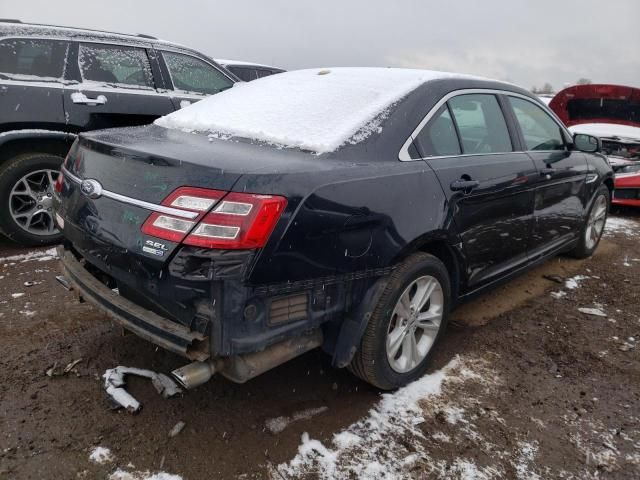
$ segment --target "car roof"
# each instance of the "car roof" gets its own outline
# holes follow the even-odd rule
[[[29,23],[24,23],[18,20],[10,20],[0,19],[0,38],[4,37],[19,36],[35,36],[43,38],[64,39],[72,40],[110,42],[135,45],[152,44],[158,46],[164,46],[201,54],[201,53],[180,44],[159,39],[150,35],[142,34],[125,34],[106,31],[72,27]]]

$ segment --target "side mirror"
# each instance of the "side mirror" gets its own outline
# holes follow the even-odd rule
[[[601,140],[597,137],[585,134],[577,133],[573,137],[573,141],[575,149],[584,152],[589,153],[593,153],[601,151],[602,147]]]

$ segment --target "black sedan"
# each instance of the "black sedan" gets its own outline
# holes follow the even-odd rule
[[[571,135],[555,115],[532,94],[512,85],[485,79],[419,70],[338,68],[284,73],[239,86],[160,119],[154,125],[81,134],[66,159],[56,186],[55,217],[66,240],[59,250],[67,279],[85,299],[108,312],[116,321],[146,339],[194,361],[173,374],[187,387],[197,386],[217,372],[240,383],[320,345],[338,367],[347,367],[362,379],[387,390],[421,377],[454,305],[561,252],[584,258],[594,253],[604,229],[613,185],[612,173],[596,137]]]

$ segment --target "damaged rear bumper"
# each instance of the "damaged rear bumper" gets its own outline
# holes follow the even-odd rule
[[[62,247],[58,247],[58,252],[64,271],[64,275],[74,289],[85,299],[89,301],[108,315],[116,322],[142,338],[166,349],[192,360],[201,361],[207,360],[210,355],[208,337],[141,307],[117,294],[92,275],[71,252]]]

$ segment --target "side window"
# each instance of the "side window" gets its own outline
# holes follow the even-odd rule
[[[508,152],[513,150],[511,140],[503,114],[496,97],[490,94],[469,94],[455,97],[449,100],[449,106],[455,119],[460,136],[464,154],[476,154]]]
[[[517,120],[523,133],[526,149],[531,151],[538,150],[546,151],[551,150],[564,150],[565,147],[559,124],[547,113],[543,109],[531,102],[520,98],[510,96],[509,100],[512,106]]]
[[[250,68],[246,67],[232,66],[227,68],[242,80],[247,82],[253,80],[257,78],[255,69]]]
[[[153,88],[152,76],[149,61],[145,50],[140,48],[110,45],[94,44],[79,44],[78,61],[82,77],[84,81],[112,84],[120,84],[140,87]]]
[[[460,146],[456,130],[447,105],[445,103],[418,134],[416,138],[417,143],[424,156],[429,157],[433,156],[458,155],[461,153]]]
[[[261,78],[272,75],[274,72],[270,71],[272,70],[262,69],[256,69],[258,79],[259,78]]]
[[[209,94],[214,94],[231,87],[234,83],[221,72],[212,66],[205,62],[192,56],[171,52],[163,52],[164,59],[171,76],[175,89],[190,92]]]
[[[68,46],[67,42],[57,41],[29,39],[5,39],[0,42],[0,77],[21,80],[60,80],[63,75],[66,54]]]

